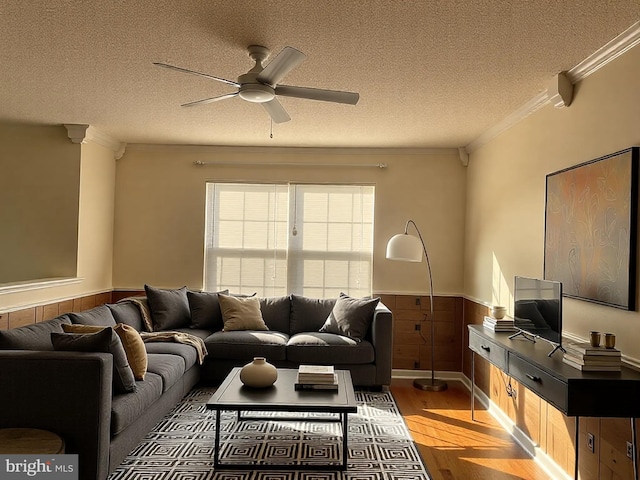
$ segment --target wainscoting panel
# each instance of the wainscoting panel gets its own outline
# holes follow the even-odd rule
[[[78,312],[92,308],[96,306],[111,302],[111,291],[97,294],[84,296],[80,297],[17,310],[6,313],[0,313],[0,329],[8,329],[49,320],[65,313],[72,312]]]

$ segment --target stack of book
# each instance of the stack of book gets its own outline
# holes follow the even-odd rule
[[[621,371],[621,352],[615,348],[597,347],[593,347],[587,342],[584,343],[571,343],[564,345],[566,352],[563,357],[563,362],[573,367],[582,371]]]
[[[337,376],[333,366],[313,365],[300,365],[298,370],[297,381],[295,385],[295,390],[323,390],[338,391],[338,386]]]
[[[493,331],[500,332],[512,332],[516,330],[514,326],[514,320],[507,318],[499,319],[499,320],[489,316],[485,316],[483,323],[484,327]]]

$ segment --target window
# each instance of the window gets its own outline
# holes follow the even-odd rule
[[[235,293],[256,293],[261,296],[276,296],[291,293],[320,298],[336,297],[341,291],[357,297],[371,294],[372,272],[374,186],[345,185],[281,185],[208,183],[207,196],[205,243],[205,289],[209,291],[228,289]]]

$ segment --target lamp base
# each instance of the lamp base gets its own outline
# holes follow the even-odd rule
[[[421,379],[415,379],[413,383],[413,387],[426,391],[443,391],[448,388],[447,383],[441,380],[435,379],[429,379],[423,378]]]

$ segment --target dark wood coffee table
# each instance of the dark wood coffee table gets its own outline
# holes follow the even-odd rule
[[[245,387],[240,380],[239,375],[241,368],[233,369],[207,403],[207,408],[216,410],[216,422],[214,464],[215,469],[310,470],[346,470],[348,453],[348,414],[357,412],[355,396],[350,372],[346,370],[336,370],[339,388],[337,392],[333,391],[309,390],[297,391],[293,388],[297,377],[297,369],[278,369],[278,379],[272,387],[261,389]],[[342,423],[342,464],[333,463],[322,465],[297,463],[293,464],[224,463],[220,462],[220,427],[221,411],[238,411],[238,420],[261,418],[241,416],[241,412],[253,411],[335,413],[337,417],[325,418],[306,418],[305,421],[334,421]],[[300,421],[302,417],[277,417],[277,421],[286,420]],[[263,416],[263,420],[275,420]]]

